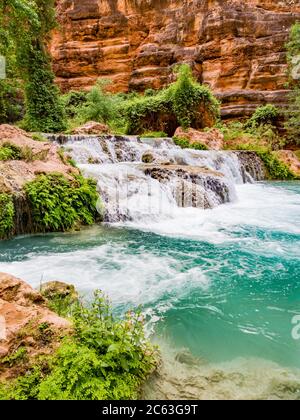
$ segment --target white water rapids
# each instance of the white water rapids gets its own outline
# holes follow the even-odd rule
[[[98,188],[105,207],[105,221],[112,222],[143,222],[164,221],[179,216],[182,209],[193,208],[209,209],[225,203],[234,202],[236,198],[236,185],[263,179],[264,175],[262,164],[255,154],[243,152],[209,151],[199,151],[181,148],[175,145],[171,139],[142,139],[134,137],[109,136],[101,138],[93,136],[87,137],[69,136],[64,139],[64,149],[76,162],[85,175],[92,177],[98,181]]]

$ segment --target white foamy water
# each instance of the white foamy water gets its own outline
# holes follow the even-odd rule
[[[233,202],[237,200],[236,190],[235,186],[241,184],[263,178],[263,170],[260,162],[255,155],[248,155],[241,152],[208,151],[184,150],[174,145],[172,139],[141,139],[134,137],[107,137],[103,138],[91,137],[80,139],[70,136],[64,147],[72,156],[86,175],[95,178],[98,182],[98,189],[106,208],[105,221],[114,222],[123,222],[128,221],[134,223],[149,224],[163,222],[170,220],[172,224],[181,217],[195,217],[198,211],[181,212],[181,209],[201,209],[214,208],[224,203]]]
[[[84,294],[89,295],[92,291],[100,288],[108,293],[113,302],[118,305],[129,304],[133,306],[144,305],[154,302],[170,290],[175,299],[178,293],[182,294],[185,287],[197,286],[204,289],[208,287],[209,281],[199,267],[182,272],[180,263],[174,258],[166,256],[158,256],[150,252],[143,252],[133,253],[128,250],[125,245],[108,244],[97,247],[64,253],[29,254],[26,260],[7,263],[0,263],[0,271],[10,273],[27,281],[34,287],[38,287],[42,283],[56,279],[68,279]]]
[[[147,330],[158,335],[163,357],[162,368],[144,389],[145,398],[188,399],[300,399],[299,344],[291,336],[291,318],[298,313],[300,250],[299,244],[300,226],[300,184],[253,182],[262,179],[263,171],[255,156],[229,152],[208,152],[183,150],[175,146],[171,140],[139,140],[135,138],[92,138],[76,139],[71,136],[64,146],[78,163],[85,174],[97,179],[99,192],[106,207],[108,226],[96,226],[74,233],[17,238],[0,248],[0,271],[8,272],[22,278],[36,287],[42,282],[57,280],[73,283],[83,294],[90,295],[94,289],[106,291],[119,311],[141,304],[147,316]],[[158,169],[158,175],[141,166],[144,153],[153,155]],[[202,172],[188,172],[190,167],[207,169]]]
[[[210,210],[204,210],[192,208],[176,208],[167,220],[152,220],[152,222],[140,220],[124,223],[128,226],[163,234],[186,237],[191,237],[213,243],[220,243],[234,240],[232,232],[246,227],[244,226],[252,227],[256,229],[268,229],[280,232],[288,232],[294,234],[300,234],[300,195],[293,192],[272,184],[257,183],[255,184],[244,184],[236,185],[236,190],[238,199],[235,202],[216,207]]]

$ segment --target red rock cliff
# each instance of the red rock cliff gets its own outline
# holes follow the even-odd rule
[[[251,112],[257,105],[269,102],[284,104],[285,98],[286,67],[285,62],[285,44],[291,24],[300,18],[300,2],[295,0],[249,0],[243,1],[227,0],[59,0],[57,6],[60,29],[54,34],[51,46],[57,80],[63,90],[91,87],[99,77],[112,78],[115,91],[133,89],[141,91],[149,87],[157,88],[171,81],[172,66],[179,62],[190,62],[199,81],[209,84],[223,101],[223,116],[240,116]]]

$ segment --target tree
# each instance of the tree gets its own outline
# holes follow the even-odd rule
[[[51,61],[47,49],[47,44],[50,31],[56,26],[54,0],[1,0],[0,13],[0,18],[1,34],[3,38],[0,48],[4,52],[13,51],[15,58],[15,65],[19,76],[24,82],[26,114],[23,123],[23,128],[33,131],[44,131],[53,132],[65,130],[65,124],[62,104],[60,102],[58,89],[54,83],[54,75],[51,68]]]

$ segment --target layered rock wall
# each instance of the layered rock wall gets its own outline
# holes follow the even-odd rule
[[[285,44],[290,27],[295,21],[300,20],[300,2],[295,0],[249,0],[245,1],[227,0],[58,0],[57,10],[61,28],[53,35],[51,50],[54,60],[54,67],[58,82],[64,91],[71,89],[86,88],[91,87],[100,76],[113,79],[113,89],[117,91],[126,91],[130,89],[141,91],[149,87],[158,88],[172,81],[172,68],[176,63],[189,62],[192,66],[195,74],[199,81],[209,84],[223,101],[223,117],[233,117],[251,113],[257,105],[269,102],[283,105],[286,101],[285,91],[286,69]]]

